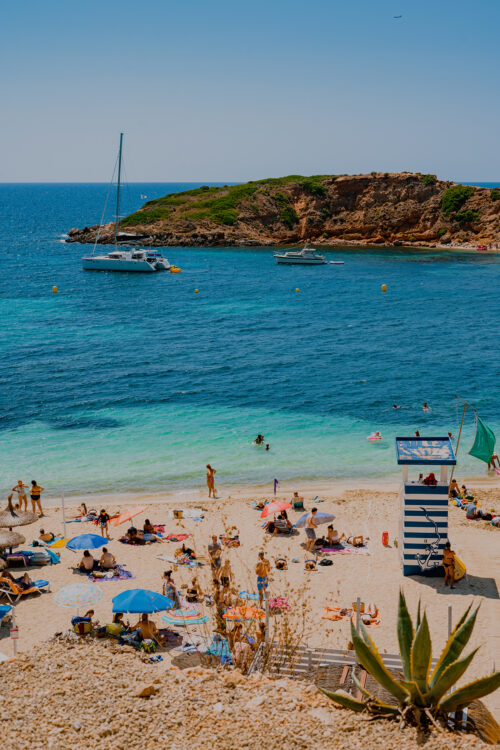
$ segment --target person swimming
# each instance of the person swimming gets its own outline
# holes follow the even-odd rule
[[[263,435],[259,433],[253,442],[256,445],[263,445],[265,440],[265,439]]]

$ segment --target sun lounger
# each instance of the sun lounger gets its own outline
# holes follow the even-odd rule
[[[35,593],[41,594],[44,591],[50,591],[50,582],[43,580],[34,581],[32,586],[28,589],[24,589],[9,579],[4,578],[0,578],[0,595],[4,595],[11,603],[16,603],[23,595],[27,595]]]

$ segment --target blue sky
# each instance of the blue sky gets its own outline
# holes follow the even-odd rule
[[[125,132],[127,176],[130,181],[224,180],[235,181],[294,173],[302,174],[408,170],[437,173],[440,178],[483,181],[500,179],[498,136],[500,3],[496,0],[438,0],[343,0],[251,0],[176,0],[99,0],[27,0],[3,3],[0,9],[0,50],[2,105],[0,181],[108,181],[120,130]]]

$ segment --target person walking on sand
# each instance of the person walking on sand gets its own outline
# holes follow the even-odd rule
[[[212,572],[212,576],[214,583],[219,584],[219,579],[221,564],[221,557],[222,549],[216,535],[212,535],[212,542],[208,546],[208,550]]]
[[[18,499],[19,509],[22,510],[22,505],[24,501],[24,510],[27,511],[27,501],[26,490],[28,486],[23,484],[23,480],[19,479],[17,484],[12,488],[12,492],[18,493]]]
[[[40,517],[44,516],[41,504],[41,494],[44,490],[43,486],[39,486],[35,480],[32,480],[31,483],[30,493],[32,508],[33,513],[36,513],[36,507],[38,506]]]
[[[450,585],[450,588],[454,588],[455,576],[455,552],[451,549],[451,545],[449,541],[445,545],[443,552],[443,565],[445,573],[445,586]]]
[[[315,522],[315,516],[317,512],[317,508],[313,508],[306,518],[306,523],[305,530],[307,539],[306,548],[307,551],[312,552],[315,544],[317,524]]]
[[[263,597],[264,597],[269,585],[269,574],[271,567],[270,562],[264,556],[264,552],[260,551],[258,554],[258,559],[256,567],[257,583],[257,588],[259,596],[259,603],[262,607]]]
[[[109,514],[107,513],[105,509],[102,509],[99,515],[98,520],[98,524],[101,529],[101,535],[109,540],[110,539],[108,526],[110,518]]]
[[[216,490],[214,482],[214,476],[216,471],[209,463],[206,466],[207,471],[206,480],[208,488],[208,494],[209,498],[211,497],[216,498]]]

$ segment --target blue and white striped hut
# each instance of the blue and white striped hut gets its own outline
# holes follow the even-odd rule
[[[443,575],[442,561],[443,549],[448,537],[448,466],[454,466],[456,461],[450,437],[396,437],[397,462],[403,467],[403,481],[400,493],[400,549],[404,575]],[[423,482],[430,473],[435,474],[436,484],[428,484]],[[422,478],[418,478],[422,468]],[[413,468],[412,476],[408,475]]]

